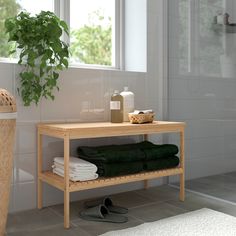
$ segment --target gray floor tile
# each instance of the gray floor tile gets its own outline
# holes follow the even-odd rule
[[[117,194],[110,196],[115,204],[129,208],[129,214],[128,212],[129,222],[122,224],[100,222],[86,221],[78,217],[79,212],[84,208],[84,202],[80,201],[71,203],[70,212],[72,226],[69,230],[65,230],[63,226],[63,204],[53,206],[39,210],[34,210],[9,214],[7,225],[7,236],[62,236],[66,235],[71,236],[77,235],[82,236],[96,236],[108,231],[121,229],[136,226],[145,222],[150,222],[205,207],[232,215],[236,217],[236,204],[234,205],[205,196],[201,196],[197,194],[186,192],[186,200],[183,202],[179,201],[179,189],[167,185],[151,188],[145,190],[139,190]],[[236,192],[234,189],[233,173],[229,176],[213,176],[191,181],[187,181],[187,185],[190,189],[218,197],[224,198],[228,200],[236,200]],[[229,184],[226,189],[225,185],[227,181]]]
[[[179,189],[171,187],[168,185],[162,185],[164,186],[149,188],[145,190],[145,189],[134,191],[137,193],[142,196],[150,199],[150,202],[154,201],[155,202],[160,202],[172,199],[179,199]]]
[[[225,173],[222,175],[227,176],[228,176],[236,178],[236,172],[228,172],[230,173]]]
[[[217,186],[210,184],[209,181],[204,180],[206,179],[197,180],[199,179],[195,180],[186,181],[185,186],[187,189],[191,189],[191,190],[203,192],[208,191],[212,191],[216,189],[217,187]]]
[[[60,225],[56,225],[51,227],[41,228],[43,229],[24,231],[20,231],[13,233],[9,233],[8,236],[79,236],[90,236],[90,234],[89,234],[82,229],[78,227],[76,227],[76,228],[72,226],[70,229],[64,229],[63,225],[61,223]]]
[[[145,222],[150,222],[158,220],[164,218],[180,214],[187,212],[187,210],[173,206],[164,202],[162,202],[160,203],[148,204],[141,207],[134,208],[130,210],[129,214],[135,217],[136,218],[141,220]]]
[[[75,220],[73,223],[78,225],[81,228],[88,233],[93,236],[96,236],[104,233],[110,231],[114,230],[118,230],[122,229],[136,226],[140,224],[144,223],[144,222],[135,218],[131,216],[128,216],[128,222],[124,223],[116,223],[100,222],[81,220],[76,222]]]
[[[167,201],[167,203],[176,207],[182,208],[186,210],[191,211],[203,208],[209,208],[214,210],[218,210],[223,207],[225,206],[225,204],[224,202],[215,200],[216,199],[209,198],[194,194],[190,194],[186,197],[185,201],[171,200]]]
[[[219,187],[219,188],[212,191],[205,191],[205,193],[218,198],[233,202],[236,202],[236,189],[232,189]]]
[[[197,179],[194,181],[201,183],[206,184],[207,187],[211,189],[216,189],[220,187],[223,187],[231,189],[235,189],[236,187],[236,178],[226,175],[213,175],[215,176],[211,176]]]
[[[70,205],[70,220],[78,220],[79,218],[79,212],[84,209],[84,201],[78,201],[76,202],[71,202]],[[53,211],[59,215],[63,217],[64,215],[64,206],[63,204],[59,204],[59,205],[50,206],[49,208]]]
[[[16,213],[8,215],[7,226],[7,233],[10,233],[18,231],[23,231],[34,230],[39,229],[43,227],[50,226],[58,224],[63,223],[63,217],[61,217],[56,214],[49,209],[47,208],[43,208],[45,209],[38,210],[38,209],[21,212]]]

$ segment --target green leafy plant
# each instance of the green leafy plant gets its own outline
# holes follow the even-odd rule
[[[77,62],[81,62],[87,64],[107,65],[110,66],[112,62],[112,23],[110,17],[107,25],[103,25],[104,18],[100,11],[96,11],[91,14],[91,22],[78,29],[71,30],[71,47],[70,45],[71,57]]]
[[[14,53],[19,50],[20,51],[18,64],[23,65],[23,69],[20,75],[20,84],[18,88],[18,91],[23,101],[25,106],[29,106],[32,102],[36,104],[39,102],[42,97],[54,100],[53,91],[55,87],[59,90],[57,83],[59,76],[59,72],[68,67],[68,60],[69,56],[68,45],[60,39],[64,31],[68,36],[68,28],[66,23],[58,18],[54,13],[47,11],[43,11],[35,16],[30,16],[30,14],[26,12],[19,13],[16,17],[8,18],[5,22],[5,27],[9,37],[9,42],[16,42],[17,49],[10,52],[10,54]]]

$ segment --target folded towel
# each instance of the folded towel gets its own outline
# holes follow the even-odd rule
[[[97,169],[96,165],[92,164],[94,165],[90,167],[70,167],[69,165],[69,169],[74,172],[87,172],[85,173],[90,172],[96,172],[97,170]],[[54,162],[53,166],[51,167],[55,167],[59,168],[64,169],[64,165],[57,162]]]
[[[130,162],[124,163],[126,162],[116,163],[97,163],[98,169],[97,173],[101,176],[110,177],[122,175],[132,174],[140,172],[143,170],[143,162],[141,161],[137,162]]]
[[[86,170],[79,169],[81,170],[76,170],[69,168],[69,174],[72,175],[77,175],[75,176],[80,175],[92,175],[96,173],[96,171]],[[52,165],[53,170],[54,169],[58,169],[64,172],[64,166],[58,165],[59,164],[56,164]]]
[[[153,110],[134,110],[133,114],[146,114],[153,113]]]
[[[164,144],[162,145],[155,145],[151,148],[142,148],[142,150],[145,154],[145,160],[155,160],[161,158],[163,158],[176,155],[178,152],[179,151],[177,146],[172,144]]]
[[[171,168],[175,167],[179,165],[179,158],[176,156],[172,156],[174,157],[169,157],[157,159],[155,160],[145,161],[144,164],[144,170],[149,171],[159,170],[164,169]]]
[[[81,174],[75,175],[70,173],[69,176],[70,180],[75,181],[84,181],[93,180],[98,178],[98,174],[94,173],[95,174],[85,175]],[[64,170],[63,170],[59,168],[53,168],[53,173],[58,174],[60,176],[64,177]]]
[[[81,158],[91,162],[98,161],[105,163],[123,162],[127,162],[147,160],[151,160],[159,158],[167,157],[176,155],[178,152],[178,146],[171,144],[156,145],[148,141],[143,141],[143,142],[131,144],[119,145],[114,145],[94,147],[88,147],[86,146],[78,148],[78,153]]]
[[[141,161],[145,159],[145,155],[143,151],[138,148],[137,144],[130,144],[126,145],[113,145],[97,147],[79,147],[78,150],[79,157],[84,159],[93,163],[93,161],[98,161],[106,163],[123,162]]]
[[[81,159],[77,157],[70,157],[69,160],[69,167],[73,168],[77,168],[81,167],[86,168],[86,167],[91,168],[95,168],[97,167],[93,164],[85,160]],[[54,160],[54,162],[59,164],[64,165],[64,158],[62,157],[55,157]]]

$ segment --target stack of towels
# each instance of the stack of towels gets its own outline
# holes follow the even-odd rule
[[[173,144],[156,145],[148,141],[132,144],[118,145],[114,145],[94,147],[79,147],[78,150],[79,157],[94,164],[98,167],[98,172],[99,176],[104,176],[109,177],[113,176],[131,174],[140,172],[144,170],[146,171],[150,171],[163,169],[175,167],[179,165],[179,159],[176,155],[179,151],[177,146]]]
[[[75,181],[82,181],[93,180],[98,178],[97,170],[97,166],[85,160],[75,157],[70,157],[69,162],[69,176],[70,180]],[[63,177],[64,177],[64,158],[62,157],[55,157],[54,159],[54,163],[52,167],[53,169],[53,173],[57,174]]]

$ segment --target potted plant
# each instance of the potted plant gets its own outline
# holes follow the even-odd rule
[[[10,54],[20,51],[18,64],[22,65],[23,69],[20,74],[20,82],[18,88],[19,95],[21,96],[25,106],[29,106],[32,102],[36,104],[39,102],[42,97],[54,100],[53,91],[55,87],[59,90],[57,83],[59,76],[59,72],[68,67],[68,60],[69,56],[68,45],[60,39],[64,31],[68,36],[68,27],[66,23],[58,18],[54,13],[47,11],[43,11],[35,16],[30,16],[30,14],[26,12],[21,12],[15,17],[6,19],[5,24],[6,31],[9,36],[9,42],[12,41],[16,43],[16,50],[11,51]]]

